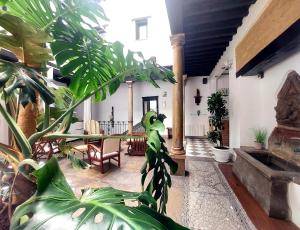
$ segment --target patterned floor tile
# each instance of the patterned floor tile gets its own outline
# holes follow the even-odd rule
[[[192,156],[208,158],[212,158],[211,143],[206,139],[202,138],[194,139],[188,138],[187,140],[186,151],[186,155],[188,156]]]

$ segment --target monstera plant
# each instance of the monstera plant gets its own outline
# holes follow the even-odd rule
[[[147,81],[157,86],[152,76],[174,83],[173,74],[166,69],[158,65],[151,59],[145,60],[142,54],[124,50],[124,46],[120,42],[110,43],[106,42],[97,32],[95,25],[99,26],[99,19],[107,20],[98,0],[0,0],[0,5],[5,5],[5,11],[0,12],[0,47],[9,51],[17,56],[18,62],[11,62],[0,60],[0,94],[2,101],[0,105],[0,112],[10,128],[13,138],[12,146],[0,143],[0,155],[6,159],[15,171],[15,178],[12,186],[17,185],[19,175],[23,175],[32,184],[36,184],[35,194],[17,208],[12,218],[11,229],[58,229],[62,223],[69,229],[185,229],[160,213],[165,213],[165,205],[167,201],[167,188],[171,186],[171,180],[166,172],[164,161],[169,165],[172,171],[176,171],[176,166],[167,156],[167,152],[157,131],[162,128],[163,115],[151,116],[148,131],[149,138],[148,163],[151,168],[142,170],[142,175],[143,184],[148,173],[154,168],[154,175],[144,193],[131,193],[110,188],[96,189],[87,189],[79,199],[75,196],[60,170],[56,159],[52,158],[41,168],[37,162],[32,160],[33,152],[32,146],[41,138],[78,137],[68,133],[74,110],[80,104],[85,100],[92,97],[99,101],[104,100],[108,93],[113,94],[128,76],[133,76],[138,80]],[[48,62],[54,60],[63,77],[69,78],[70,84],[67,89],[52,86],[45,76]],[[54,116],[53,104],[57,108],[67,97],[69,101],[58,115]],[[168,187],[159,185],[155,178],[166,181]],[[129,206],[126,201],[137,201],[136,207]],[[88,136],[79,135],[83,138],[101,138],[96,135]],[[44,119],[37,124],[38,116]],[[156,200],[161,200],[158,209]],[[162,174],[158,168],[164,169]],[[156,118],[157,122],[151,123]],[[156,141],[159,137],[160,144]]]
[[[133,229],[138,230],[155,229],[159,230],[166,229],[186,229],[173,221],[169,218],[156,212],[155,208],[156,204],[155,200],[150,196],[148,192],[140,193],[136,193],[117,190],[109,187],[100,189],[88,189],[83,191],[81,196],[77,198],[68,184],[59,168],[57,160],[53,157],[45,166],[33,173],[37,180],[37,191],[35,195],[18,207],[12,219],[11,229],[59,229],[63,226],[64,229]],[[154,209],[149,207],[150,203]],[[130,206],[125,204],[130,202]]]
[[[157,114],[151,110],[144,116],[142,120],[142,124],[145,129],[147,135],[147,139],[146,161],[141,169],[142,177],[141,181],[144,188],[146,182],[146,178],[150,177],[149,181],[145,189],[147,191],[152,194],[155,200],[159,201],[159,209],[158,209],[160,213],[166,213],[166,206],[168,199],[168,188],[170,188],[172,183],[171,178],[169,171],[170,171],[174,174],[176,173],[178,165],[173,161],[169,155],[164,139],[161,137],[160,132],[163,132],[165,129],[163,122],[166,117],[162,114]]]

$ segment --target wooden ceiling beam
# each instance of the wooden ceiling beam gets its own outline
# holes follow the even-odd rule
[[[185,16],[189,17],[192,16],[197,16],[210,13],[221,12],[225,10],[230,10],[239,8],[244,7],[250,7],[248,6],[255,2],[255,0],[243,0],[235,1],[229,0],[225,1],[223,0],[223,2],[218,1],[216,5],[216,1],[210,1],[205,4],[206,3],[202,3],[201,6],[198,1],[188,4],[184,4],[184,8]]]
[[[204,41],[198,40],[186,41],[186,43],[185,47],[197,47],[199,44],[204,45],[221,44],[225,44],[225,48],[231,39],[231,37],[227,37],[226,39],[224,38],[217,39],[203,40]]]
[[[170,26],[172,35],[176,34],[183,33],[183,4],[182,6],[183,1],[181,0],[165,0],[165,1],[167,8],[168,16],[170,23],[171,21]]]
[[[184,25],[184,29],[185,33],[191,33],[196,31],[199,32],[209,32],[222,29],[233,28],[237,28],[241,23],[240,18],[236,18],[238,19],[229,19],[231,20],[213,22],[205,24],[199,25],[193,24],[195,25]]]
[[[215,15],[214,13],[200,16],[186,17],[183,18],[183,23],[186,25],[198,25],[209,24],[215,22],[226,22],[226,20],[236,19],[240,19],[243,18],[248,10],[248,8],[245,8],[241,10],[227,11],[225,11],[221,14],[216,13]]]
[[[213,38],[219,36],[227,35],[231,35],[231,36],[236,33],[237,29],[236,27],[229,27],[231,28],[223,29],[224,28],[215,30],[217,29],[215,29],[210,31],[203,31],[205,32],[199,31],[193,31],[186,33],[186,39],[195,38],[199,37],[203,38],[207,37],[208,38]]]
[[[222,35],[202,37],[192,38],[186,39],[186,43],[195,42],[195,43],[199,42],[200,44],[202,43],[206,43],[206,41],[227,41],[231,40],[232,36],[232,34],[228,34],[230,35]]]
[[[224,42],[216,45],[215,44],[209,45],[204,45],[186,46],[185,48],[185,52],[198,52],[196,51],[202,52],[207,51],[207,52],[211,51],[220,50],[220,49],[225,50],[227,42]]]

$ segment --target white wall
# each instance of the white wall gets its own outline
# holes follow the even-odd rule
[[[288,74],[291,70],[295,70],[300,74],[300,52],[296,53],[280,63],[272,67],[265,71],[263,80],[256,77],[242,76],[236,79],[236,64],[235,49],[237,45],[242,39],[261,14],[271,0],[260,0],[250,7],[249,15],[244,18],[242,26],[238,29],[237,33],[233,38],[223,55],[214,69],[211,76],[221,75],[220,74],[225,63],[231,62],[232,66],[229,70],[229,105],[230,127],[230,147],[239,147],[242,145],[253,145],[254,139],[252,129],[256,127],[263,127],[268,130],[269,136],[276,124],[275,112],[274,108],[277,102],[277,95],[283,84]],[[291,212],[291,220],[300,227],[300,185],[291,182],[288,189],[288,196]]]
[[[108,18],[110,20],[106,29],[105,39],[112,42],[117,40],[122,42],[128,48],[134,51],[141,51],[147,59],[154,55],[157,59],[157,63],[164,66],[172,65],[172,50],[169,37],[171,33],[167,13],[165,2],[164,0],[128,0],[124,1],[120,0],[107,0],[102,3]],[[148,17],[148,40],[136,41],[135,38],[135,21],[132,20],[144,17]]]
[[[222,89],[229,88],[229,75],[221,75],[221,77],[218,77],[216,81],[216,86],[217,90]]]
[[[207,134],[208,128],[208,119],[207,102],[207,98],[210,94],[209,84],[204,85],[202,82],[203,77],[191,77],[187,79],[185,90],[185,136],[203,136]],[[201,102],[198,107],[195,103],[194,97],[198,88],[202,97]],[[200,110],[200,114],[198,117],[197,111]]]
[[[149,83],[143,82],[137,82],[133,83],[133,117],[134,125],[140,122],[142,118],[143,114],[143,110],[142,97],[153,96],[159,96],[159,113],[164,113],[167,117],[164,123],[166,127],[172,127],[172,84],[167,82],[161,81],[156,81],[161,88],[156,88]],[[92,119],[104,121],[108,120],[111,113],[111,107],[114,106],[114,111],[115,121],[128,121],[128,88],[127,84],[123,83],[115,94],[108,96],[106,100],[102,102],[94,104],[92,114]],[[163,94],[166,90],[167,96],[163,98]]]
[[[185,106],[185,135],[190,136],[201,136],[206,135],[208,128],[207,101],[207,98],[210,92],[208,84],[204,85],[202,83],[202,77],[188,78],[186,83]],[[133,85],[133,115],[134,125],[141,121],[143,113],[142,97],[153,96],[159,96],[159,113],[163,113],[167,116],[165,123],[165,127],[172,127],[172,90],[173,86],[171,83],[160,81],[156,81],[161,88],[156,88],[149,83],[141,82],[135,82]],[[124,82],[120,87],[116,93],[111,96],[108,96],[106,100],[102,102],[94,104],[92,107],[92,119],[106,121],[108,120],[111,113],[111,108],[113,105],[114,109],[115,121],[128,121],[128,87]],[[199,89],[202,97],[201,105],[197,106],[194,101],[194,97],[196,94],[196,89]],[[200,116],[197,115],[197,110],[200,110]],[[163,97],[164,92],[167,92],[167,96]]]

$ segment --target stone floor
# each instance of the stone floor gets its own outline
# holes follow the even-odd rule
[[[183,224],[192,229],[212,229],[216,230],[218,229],[222,230],[249,229],[256,229],[253,225],[236,197],[232,191],[226,180],[213,159],[206,158],[206,159],[193,157],[193,159],[188,158],[186,168],[189,172],[189,177],[187,177],[185,181],[184,192],[185,196],[184,201],[185,203],[183,213]]]
[[[189,176],[185,177],[172,176],[172,187],[169,192],[169,200],[167,208],[167,214],[176,221],[192,229],[220,229],[224,230],[245,229],[255,229],[251,222],[233,193],[213,159],[209,148],[210,144],[206,139],[187,139],[187,154],[186,167],[189,172]],[[86,170],[79,170],[73,169],[68,161],[64,159],[60,163],[68,181],[74,189],[76,193],[80,194],[80,189],[90,187],[98,187],[111,186],[115,188],[132,191],[141,191],[140,180],[141,177],[139,171],[144,161],[144,157],[136,157],[125,155],[126,151],[126,145],[122,145],[121,168],[113,166],[103,175],[96,166]],[[168,139],[166,144],[171,145]]]

